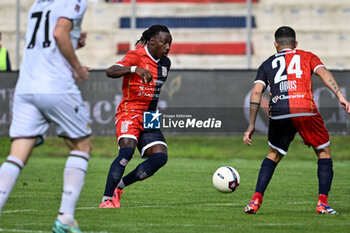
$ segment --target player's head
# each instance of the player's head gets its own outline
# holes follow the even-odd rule
[[[290,27],[286,26],[281,26],[283,27],[278,28],[275,33],[275,41],[274,43],[277,50],[278,51],[279,51],[285,48],[289,48],[293,49],[297,47],[298,42],[296,40],[296,34],[294,30]]]
[[[163,58],[167,56],[169,52],[172,41],[172,37],[169,30],[166,26],[162,25],[153,25],[143,32],[141,38],[136,42],[136,46],[138,44],[142,44],[147,45],[147,47],[152,56],[157,59]]]

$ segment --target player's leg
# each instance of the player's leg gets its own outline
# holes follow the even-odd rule
[[[0,215],[2,209],[6,202],[13,188],[22,168],[23,168],[27,161],[34,146],[35,146],[36,138],[29,138],[27,139],[19,139],[15,140],[11,143],[11,147],[10,154],[0,168]]]
[[[90,154],[92,147],[91,138],[90,140],[91,130],[89,123],[89,116],[84,106],[82,98],[80,94],[43,94],[39,95],[36,95],[35,102],[38,107],[48,119],[55,124],[56,131],[57,135],[64,138],[70,152],[66,162],[63,174],[63,189],[59,213],[52,229],[55,232],[64,232],[69,231],[80,232],[80,231],[74,218],[75,207],[80,195],[84,183],[85,175],[87,171]]]
[[[125,187],[130,185],[138,181],[141,181],[153,175],[162,167],[167,163],[168,156],[167,155],[167,147],[163,145],[159,144],[158,144],[154,146],[153,146],[145,151],[145,155],[144,155],[147,159],[136,167],[135,169],[124,177],[123,177],[121,181],[118,185],[118,189],[122,189],[121,190]]]
[[[316,209],[317,213],[338,214],[328,204],[328,194],[330,190],[333,177],[333,165],[330,150],[329,144],[330,144],[328,131],[325,127],[323,120],[319,113],[314,116],[310,116],[300,117],[293,119],[293,124],[297,126],[298,132],[302,138],[305,145],[311,146],[313,147],[318,158],[318,168],[319,192],[318,203]]]
[[[140,136],[138,144],[138,148],[141,153],[141,157],[146,159],[145,161],[138,165],[135,169],[125,176],[121,180],[117,187],[119,189],[123,189],[123,188],[132,184],[138,181],[141,181],[153,175],[162,167],[167,163],[168,156],[167,155],[167,145],[164,136],[160,130],[155,130],[151,131],[144,131]]]
[[[2,165],[0,169],[0,212],[5,204],[13,188],[22,168],[23,168],[31,154],[33,147],[43,141],[43,136],[48,128],[48,124],[45,119],[35,105],[32,104],[32,95],[15,95],[12,110],[12,120],[9,133],[12,140],[10,152],[6,160]]]
[[[295,130],[290,119],[282,119],[280,120],[270,120],[269,126],[268,137],[268,142],[270,147],[268,154],[262,163],[260,169],[256,186],[255,192],[249,204],[245,207],[244,211],[245,213],[254,214],[257,212],[261,205],[263,200],[263,196],[266,189],[274,173],[276,166],[280,162],[284,155],[286,155],[291,141],[294,139],[296,131]]]
[[[316,209],[317,213],[324,214],[328,213],[329,214],[338,214],[338,212],[336,211],[328,205],[328,194],[331,188],[333,177],[334,172],[333,171],[333,164],[330,151],[330,147],[328,146],[322,149],[318,149],[314,148],[316,154],[318,158],[318,167],[317,172],[319,184],[319,194],[318,201]]]
[[[127,164],[131,160],[135,150],[137,142],[133,137],[124,137],[119,139],[119,153],[116,159],[112,163],[108,172],[106,184],[103,198],[99,207],[102,208],[119,208],[120,206],[119,199],[120,201],[121,190],[117,190],[116,188],[122,177],[124,173]]]
[[[108,172],[106,184],[103,198],[99,207],[102,208],[120,208],[120,198],[122,191],[116,188],[122,177],[124,173],[125,168],[128,163],[132,158],[135,149],[137,144],[140,133],[143,129],[142,114],[131,114],[117,113],[116,118],[116,131],[118,143],[119,151],[117,158],[113,161]]]
[[[254,214],[257,212],[261,205],[263,201],[263,196],[266,189],[274,173],[275,169],[277,165],[283,157],[283,154],[282,154],[275,149],[271,147],[270,147],[268,155],[266,157],[263,161],[261,165],[257,181],[255,192],[249,204],[245,207],[244,212],[247,213]]]
[[[90,137],[85,137],[81,139],[71,139],[65,138],[65,141],[70,151],[69,157],[67,158],[63,174],[63,190],[62,194],[60,207],[58,216],[55,224],[62,224],[70,226],[77,227],[75,221],[74,217],[75,209],[77,202],[80,196],[81,191],[84,185],[85,176],[87,171],[90,154],[92,147],[92,145]]]

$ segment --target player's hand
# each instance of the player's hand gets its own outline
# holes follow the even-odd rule
[[[243,141],[246,145],[251,146],[252,144],[252,139],[251,139],[254,132],[255,131],[255,127],[250,125],[247,129],[245,133],[244,134]]]
[[[81,82],[86,81],[89,77],[90,72],[88,71],[92,70],[88,67],[86,66],[82,66],[78,67],[78,68],[74,70],[73,75],[75,79],[77,82]]]
[[[350,114],[350,104],[346,99],[342,97],[342,98],[339,99],[341,105],[344,110],[349,114]]]
[[[149,84],[151,81],[153,77],[152,73],[149,70],[138,67],[136,67],[135,73],[141,77],[143,83],[145,83]]]
[[[87,32],[81,32],[80,36],[78,40],[77,49],[81,48],[85,46],[86,36],[87,36]]]

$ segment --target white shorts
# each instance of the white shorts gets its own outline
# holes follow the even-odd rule
[[[47,131],[51,122],[55,125],[57,136],[73,139],[85,138],[91,134],[91,130],[89,122],[89,115],[85,108],[82,98],[80,94],[21,94],[14,97],[12,112],[12,120],[9,132],[11,139],[22,138],[38,138],[37,145],[45,139]]]

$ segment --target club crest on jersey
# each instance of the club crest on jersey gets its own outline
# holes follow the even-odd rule
[[[126,120],[124,121],[122,121],[121,128],[121,133],[125,133],[128,132],[128,128],[130,127],[128,127],[131,123],[132,125],[132,121]]]
[[[167,68],[167,67],[162,66],[162,76],[165,77],[167,76],[167,71],[168,73]]]

